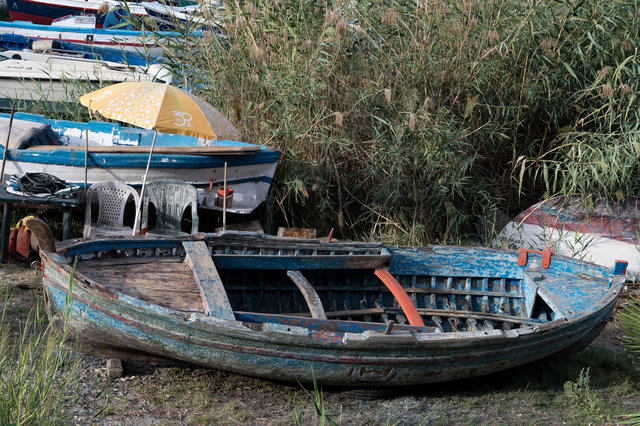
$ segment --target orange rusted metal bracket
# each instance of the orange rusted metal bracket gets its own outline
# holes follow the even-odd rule
[[[525,266],[527,262],[528,253],[534,253],[542,255],[542,261],[541,266],[545,269],[549,267],[551,258],[552,249],[549,245],[542,251],[525,249],[523,248],[518,249],[518,265]]]
[[[425,326],[421,317],[410,298],[404,289],[392,275],[385,269],[376,269],[375,274],[385,285],[391,292],[398,302],[410,325],[415,326]]]

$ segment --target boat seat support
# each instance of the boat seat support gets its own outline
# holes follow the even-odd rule
[[[375,274],[385,285],[391,292],[398,302],[410,325],[415,326],[420,326],[424,327],[425,325],[415,306],[405,290],[391,274],[387,269],[376,269]]]
[[[205,241],[184,241],[182,244],[185,250],[185,263],[189,266],[192,271],[203,300],[205,314],[218,318],[235,321],[235,317],[226,292],[221,279],[207,247]]]
[[[320,298],[314,288],[302,274],[301,272],[293,270],[288,270],[287,275],[296,285],[302,293],[307,303],[313,318],[326,320],[327,317]]]

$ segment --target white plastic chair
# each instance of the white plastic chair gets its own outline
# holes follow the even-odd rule
[[[131,187],[125,184],[117,182],[101,182],[91,185],[86,194],[85,224],[83,234],[83,238],[92,238],[98,235],[112,236],[115,235],[132,235],[132,228],[128,226],[124,226],[124,211],[127,203],[132,195],[136,210],[139,205],[140,199],[138,193]],[[98,217],[96,223],[91,223],[91,217],[92,201],[94,193],[98,195]]]
[[[182,217],[186,209],[191,206],[191,234],[197,233],[199,222],[197,212],[197,191],[195,187],[189,184],[179,180],[169,179],[160,179],[148,183],[145,189],[144,199],[142,200],[141,229],[145,229],[148,227],[149,205],[150,203],[154,206],[156,214],[156,224],[155,229],[148,230],[148,234],[167,235],[184,234],[181,230]]]

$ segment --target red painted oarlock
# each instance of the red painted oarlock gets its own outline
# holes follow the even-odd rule
[[[523,266],[527,265],[528,255],[529,253],[542,254],[542,259],[541,266],[546,270],[550,265],[551,256],[552,252],[552,247],[548,246],[542,251],[537,250],[533,250],[522,248],[518,249],[518,265]]]

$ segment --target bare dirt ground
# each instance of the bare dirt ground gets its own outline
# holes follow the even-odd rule
[[[575,381],[582,369],[590,368],[593,389],[604,405],[602,409],[607,422],[616,422],[620,414],[640,411],[640,401],[638,395],[640,373],[636,373],[620,341],[621,331],[613,319],[597,340],[586,349],[575,355],[559,355],[521,367],[479,378],[448,383],[406,388],[362,390],[323,389],[323,400],[328,416],[338,424],[474,424],[479,422],[494,424],[575,424],[584,422],[584,417],[577,417],[576,404],[566,396],[562,386],[568,381]],[[313,392],[299,385],[256,379],[219,371],[184,365],[164,365],[145,363],[124,363],[124,377],[110,379],[106,375],[106,359],[83,355],[80,389],[81,403],[73,409],[73,424],[135,425],[168,424],[320,424],[319,419],[311,399]],[[12,265],[0,265],[0,304],[4,305],[7,324],[19,324],[37,306],[42,306],[41,278],[36,276],[32,270]]]

